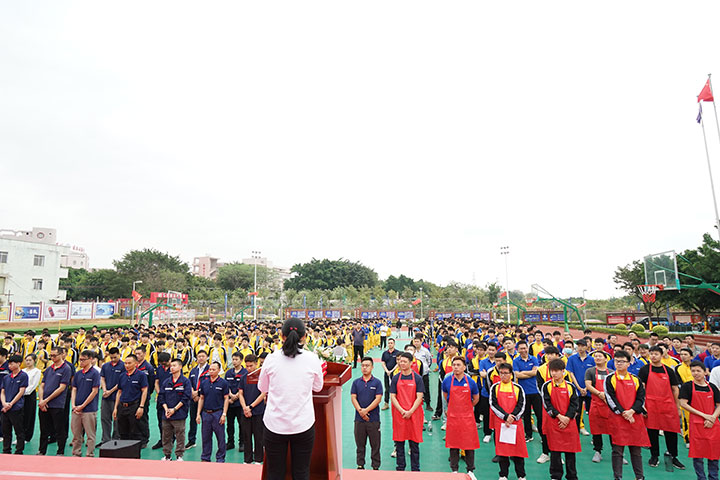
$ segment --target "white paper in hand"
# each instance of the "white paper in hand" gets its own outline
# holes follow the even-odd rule
[[[509,427],[504,423],[502,423],[501,426],[499,442],[509,444],[515,445],[516,443],[517,429],[517,425],[513,424]]]

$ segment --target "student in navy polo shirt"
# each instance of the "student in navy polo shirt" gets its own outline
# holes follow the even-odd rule
[[[266,393],[259,390],[257,384],[251,384],[247,383],[247,374],[255,371],[258,367],[258,360],[255,355],[250,354],[245,357],[245,364],[247,373],[241,379],[238,386],[238,400],[241,404],[243,413],[242,420],[242,432],[244,439],[244,459],[245,463],[250,463],[254,461],[256,463],[262,463],[264,458],[263,441],[263,433],[264,429],[263,420],[263,416],[265,409],[265,401]]]
[[[378,470],[381,462],[380,449],[381,440],[379,411],[378,406],[381,401],[383,393],[382,383],[372,375],[373,365],[373,359],[367,356],[362,358],[361,365],[362,376],[354,381],[351,388],[351,400],[356,411],[354,425],[354,433],[356,445],[356,453],[357,469],[364,470],[366,443],[369,437],[371,449],[371,463],[373,470]]]
[[[238,443],[239,447],[238,451],[243,451],[244,447],[244,438],[242,430],[242,419],[244,416],[242,406],[239,400],[238,392],[239,386],[244,376],[247,375],[247,370],[242,366],[244,355],[238,351],[232,354],[232,367],[226,372],[225,376],[229,389],[229,401],[228,414],[226,426],[227,434],[227,449],[231,450],[235,448],[235,423],[238,423]]]
[[[388,350],[384,351],[381,358],[381,362],[384,372],[384,403],[381,409],[385,410],[389,409],[389,389],[391,377],[393,376],[392,372],[394,371],[397,365],[397,357],[401,352],[395,348],[395,339],[391,338],[387,338]]]
[[[38,454],[45,455],[51,435],[55,437],[57,445],[57,456],[63,456],[67,438],[67,424],[68,416],[65,412],[65,406],[69,385],[73,374],[72,369],[65,359],[65,350],[61,347],[52,347],[51,354],[52,364],[45,371],[39,389],[39,400],[38,404],[39,410],[40,436],[39,450]]]
[[[176,441],[175,455],[177,461],[182,461],[185,448],[185,428],[191,396],[192,388],[189,380],[182,375],[183,364],[182,360],[175,358],[170,364],[170,376],[165,378],[161,384],[158,393],[158,403],[163,408],[164,414],[162,428],[163,460],[171,460],[173,441]]]
[[[71,404],[71,430],[73,434],[72,447],[72,455],[80,458],[82,451],[82,445],[84,441],[84,435],[87,434],[87,446],[86,457],[93,457],[96,439],[98,399],[98,393],[100,385],[100,373],[92,366],[93,350],[84,350],[79,356],[79,362],[80,368],[75,374],[72,381]]]
[[[150,399],[154,389],[156,376],[155,369],[150,362],[146,360],[145,348],[139,347],[135,349],[135,354],[138,360],[137,370],[147,375],[147,383],[148,389],[142,416],[139,420],[139,425],[142,435],[142,443],[141,448],[145,448],[149,441],[149,419]]]
[[[209,364],[207,363],[208,355],[205,350],[198,350],[196,355],[197,365],[190,372],[188,377],[190,381],[192,389],[192,397],[189,412],[190,421],[188,438],[188,442],[185,447],[187,449],[195,447],[196,443],[197,427],[196,419],[198,416],[198,411],[199,391],[202,379],[208,376]]]
[[[158,365],[155,371],[154,389],[157,393],[156,404],[156,415],[158,426],[158,431],[162,433],[162,422],[164,415],[164,410],[160,401],[159,398],[160,387],[167,378],[171,376],[170,369],[170,363],[171,357],[169,353],[165,352],[160,352],[156,354]],[[161,448],[163,445],[161,437],[152,447],[153,450]]]
[[[11,454],[12,436],[13,428],[16,436],[16,445],[15,454],[22,454],[24,449],[25,439],[23,424],[23,417],[24,395],[29,382],[28,375],[21,368],[23,360],[21,356],[17,355],[12,355],[8,361],[8,368],[9,374],[5,375],[0,382],[0,401],[2,406],[1,413],[2,421],[3,453],[7,454]]]
[[[125,360],[125,365],[126,373],[120,376],[113,417],[118,423],[118,427],[120,438],[126,440],[142,440],[142,434],[139,421],[142,417],[148,391],[148,379],[147,375],[137,369],[138,359],[136,355],[130,353]]]
[[[541,431],[543,410],[541,397],[536,380],[537,370],[539,366],[539,362],[537,358],[529,354],[529,347],[526,341],[520,341],[517,345],[517,350],[520,355],[513,360],[512,366],[519,384],[524,390],[526,406],[523,417],[525,436],[525,441],[532,441],[533,437],[532,422],[532,414],[534,410],[538,430]],[[541,439],[543,439],[543,452],[550,451],[545,449],[547,442],[541,434]]]
[[[116,419],[113,421],[113,411],[115,407],[115,398],[117,394],[119,378],[125,373],[125,365],[120,359],[120,350],[116,347],[112,347],[108,351],[110,361],[103,364],[100,371],[101,381],[101,388],[103,392],[101,402],[101,414],[102,436],[101,444],[107,442],[111,439],[119,439],[119,433]]]
[[[216,454],[216,462],[225,463],[226,447],[224,425],[226,420],[229,401],[229,389],[226,381],[219,376],[222,367],[219,362],[213,362],[208,369],[209,375],[201,381],[199,393],[197,423],[202,425],[202,448],[201,461],[210,462],[212,451],[212,437],[214,433],[218,443],[218,450]]]

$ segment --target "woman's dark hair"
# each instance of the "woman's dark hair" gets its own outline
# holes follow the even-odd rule
[[[287,320],[283,323],[281,331],[285,338],[282,349],[284,355],[293,358],[299,353],[301,353],[300,339],[306,335],[306,327],[302,320],[296,318],[292,318]]]

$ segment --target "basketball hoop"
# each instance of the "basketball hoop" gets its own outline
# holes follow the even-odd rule
[[[656,292],[664,289],[664,285],[660,284],[652,284],[650,285],[638,285],[637,287],[640,292],[645,303],[654,303],[656,298]]]
[[[539,299],[537,297],[533,297],[531,298],[526,298],[526,304],[529,308],[530,307]]]

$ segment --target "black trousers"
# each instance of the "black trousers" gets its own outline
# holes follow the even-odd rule
[[[362,345],[353,345],[353,368],[357,368],[357,361],[359,358],[361,361],[364,355],[364,346]]]
[[[435,412],[434,411],[434,416],[438,417],[442,417],[443,412],[442,395],[440,392],[442,392],[442,382],[444,374],[441,369],[439,373],[438,382],[438,393]]]
[[[46,454],[51,435],[55,437],[57,445],[57,455],[64,455],[64,451],[67,440],[67,431],[68,417],[65,413],[64,408],[47,408],[47,412],[40,411],[38,415],[39,418],[40,428],[39,453]]]
[[[244,416],[244,411],[237,400],[238,407],[228,408],[228,411],[226,421],[227,445],[234,445],[235,441],[235,425],[237,422],[238,428],[238,446],[243,445],[244,441],[242,430],[242,425],[241,421]]]
[[[630,453],[631,462],[634,474],[636,479],[644,478],[642,459],[641,447],[637,446],[627,446]],[[612,467],[615,479],[622,479],[624,446],[621,446],[612,444]]]
[[[24,397],[23,416],[23,426],[25,437],[25,441],[28,442],[32,439],[34,433],[37,407],[37,391],[32,392]]]
[[[542,452],[545,454],[549,454],[549,448],[546,436],[542,432],[542,425],[543,411],[541,395],[539,394],[526,394],[526,406],[523,418],[526,439],[533,437],[532,426],[532,413],[535,412],[536,424],[541,441],[542,447]]]
[[[137,419],[135,416],[140,404],[139,401],[129,403],[126,407],[121,402],[118,406],[117,420],[120,439],[127,440],[143,440],[143,434],[141,428],[141,419]]]
[[[385,403],[389,403],[390,378],[386,372],[384,375],[384,401]]]
[[[263,425],[262,415],[254,415],[246,418],[243,414],[241,421],[241,430],[243,438],[244,448],[244,459],[245,463],[250,463],[255,462],[262,463],[264,451],[263,446],[264,424]]]
[[[380,448],[381,444],[380,426],[380,422],[376,422],[354,421],[354,435],[356,446],[356,464],[359,466],[365,466],[366,445],[369,438],[370,448],[371,446],[371,465],[373,469],[379,469],[381,462]]]
[[[522,457],[513,457],[499,456],[499,477],[508,477],[509,471],[510,459],[512,459],[517,477],[521,478],[526,476],[524,458]]]
[[[666,432],[664,434],[665,442],[668,453],[673,457],[677,457],[678,453],[677,436],[678,436],[676,432]],[[659,430],[652,429],[648,429],[648,433],[651,444],[650,449],[651,457],[659,457]]]
[[[565,454],[565,476],[567,480],[577,480],[576,459],[576,454],[573,452],[556,452],[550,451],[550,476],[552,480],[560,480],[563,475],[562,455]]]
[[[190,404],[189,413],[189,422],[188,443],[195,444],[197,435],[197,424],[196,419],[198,411],[198,402],[191,400]]]
[[[460,449],[450,448],[449,451],[449,458],[451,471],[456,472],[459,470]],[[473,472],[475,468],[475,450],[465,450],[465,459],[467,472]]]
[[[424,398],[426,406],[431,409],[430,383],[429,374],[430,373],[427,373],[422,376],[422,378],[425,390],[424,394]]]
[[[284,480],[286,472],[286,458],[290,449],[292,476],[293,480],[308,480],[310,473],[310,460],[315,438],[315,425],[309,429],[297,434],[286,435],[274,433],[265,427],[263,437],[266,455],[267,480]]]
[[[593,434],[592,436],[593,450],[598,452],[602,452],[603,444],[602,435],[597,434]]]
[[[383,349],[386,347],[387,341],[387,336],[381,336],[380,339],[380,348]]]
[[[2,413],[3,454],[7,454],[11,453],[12,441],[12,433],[14,429],[16,437],[16,445],[15,454],[22,454],[24,449],[25,441],[25,437],[23,421],[23,409],[21,408],[15,411],[10,411]]]

